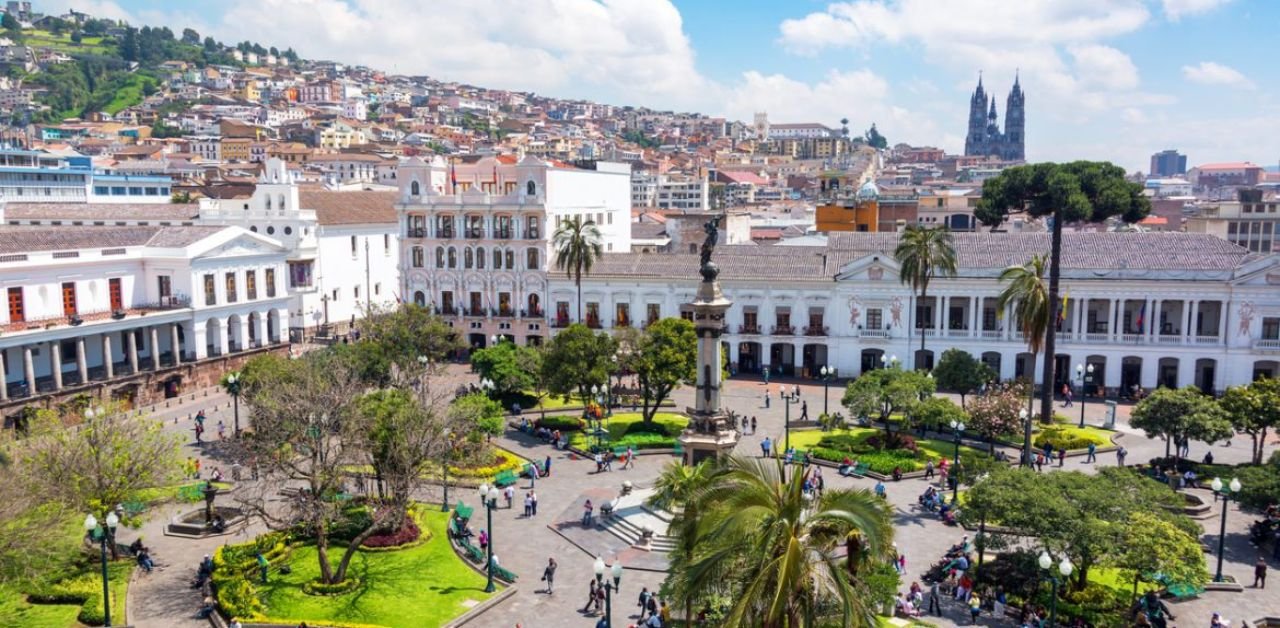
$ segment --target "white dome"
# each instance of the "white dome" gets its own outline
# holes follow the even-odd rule
[[[869,180],[859,188],[856,194],[856,198],[860,200],[873,200],[878,198],[879,191],[874,182]]]

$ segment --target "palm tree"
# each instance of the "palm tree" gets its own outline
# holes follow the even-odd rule
[[[603,254],[602,237],[597,225],[590,219],[583,221],[578,215],[564,219],[553,235],[552,242],[556,256],[555,265],[558,270],[563,270],[574,279],[577,290],[577,303],[580,323],[583,318],[581,295],[581,280],[584,273],[589,274],[593,265]]]
[[[1023,334],[1032,357],[1030,370],[1032,374],[1031,393],[1034,397],[1034,374],[1036,357],[1044,347],[1046,331],[1050,324],[1050,317],[1053,310],[1048,287],[1045,279],[1048,261],[1045,255],[1036,255],[1026,264],[1007,267],[1000,273],[999,282],[1006,284],[997,301],[998,312],[1002,314],[1009,303],[1013,303],[1013,313],[1018,327]],[[1024,441],[1023,464],[1029,464],[1031,452],[1031,419],[1029,414],[1024,426]],[[1045,381],[1044,386],[1052,385]]]
[[[678,461],[668,463],[653,486],[654,494],[645,502],[649,506],[657,509],[674,511],[668,529],[670,534],[679,541],[668,555],[670,566],[667,584],[674,599],[683,603],[686,618],[692,619],[695,597],[691,592],[688,581],[684,576],[687,572],[686,568],[694,558],[700,546],[698,503],[693,498],[706,484],[712,472],[710,464],[705,460],[693,466],[687,466]]]
[[[952,235],[946,226],[931,228],[913,224],[905,227],[893,255],[900,265],[900,280],[919,293],[917,311],[925,299],[929,282],[934,277],[940,275],[954,277],[957,273],[955,252]],[[915,323],[920,327],[921,343],[920,354],[922,358],[925,350],[925,326],[918,321]],[[943,313],[945,327],[945,313]]]
[[[811,499],[803,493],[804,474],[794,473],[785,479],[781,461],[729,456],[689,502],[698,512],[699,547],[695,556],[684,567],[680,580],[696,596],[727,592],[732,605],[723,625],[802,628],[815,625],[815,615],[825,615],[838,608],[841,625],[874,625],[871,600],[863,583],[850,577],[846,564],[838,554],[853,533],[865,543],[869,556],[888,558],[893,533],[886,504],[867,490],[830,489]],[[675,535],[685,534],[685,528],[675,528]]]

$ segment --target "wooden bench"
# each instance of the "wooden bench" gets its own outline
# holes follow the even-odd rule
[[[517,475],[512,470],[504,470],[497,474],[494,479],[494,485],[499,488],[504,488],[515,484],[519,481]]]

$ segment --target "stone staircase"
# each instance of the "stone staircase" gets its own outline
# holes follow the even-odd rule
[[[612,516],[601,523],[606,531],[637,549],[666,553],[675,549],[675,539],[666,535],[672,516],[669,512],[652,509],[644,505],[644,501],[652,491],[640,490],[619,498]],[[652,536],[647,544],[642,542],[646,528],[652,531]]]

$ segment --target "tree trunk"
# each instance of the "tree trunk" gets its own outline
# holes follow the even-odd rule
[[[317,552],[320,570],[320,579],[322,583],[329,584],[334,584],[332,567],[329,562],[327,553],[328,545],[327,530],[325,530],[323,521],[316,522],[316,540]]]
[[[921,343],[920,354],[915,364],[915,370],[922,370],[919,361],[923,360],[926,343],[925,332],[926,328],[923,321],[917,320],[917,324],[920,328],[920,339]],[[921,292],[917,306],[917,312],[922,309],[926,296],[927,288],[922,286]]]
[[[1165,438],[1166,443],[1165,458],[1166,460],[1171,457],[1171,452],[1170,448],[1171,442],[1171,436],[1167,434]]]
[[[378,498],[381,500],[385,498],[384,493],[383,477],[381,467],[375,467],[375,476]]]
[[[1045,330],[1044,353],[1046,357],[1042,373],[1043,383],[1041,394],[1041,422],[1047,424],[1052,423],[1054,375],[1056,358],[1055,345],[1059,303],[1058,297],[1060,280],[1060,265],[1062,242],[1062,211],[1060,207],[1054,209],[1051,242],[1051,262],[1049,271],[1048,310],[1049,319]]]
[[[336,572],[332,575],[332,580],[327,581],[328,584],[336,584],[344,581],[351,560],[362,543],[383,526],[384,522],[375,517],[370,526],[355,537],[346,548],[341,559]]]
[[[582,324],[585,320],[585,313],[582,308],[581,283],[581,271],[579,267],[575,274],[575,282],[577,294],[577,304],[578,322]]]
[[[1033,413],[1029,410],[1026,418],[1023,422],[1024,438],[1024,443],[1022,455],[1023,460],[1021,466],[1029,468],[1032,466],[1032,429]],[[1037,354],[1031,353],[1032,357],[1030,370],[1032,374],[1031,381],[1031,396],[1029,400],[1029,407],[1034,399],[1034,364]]]

